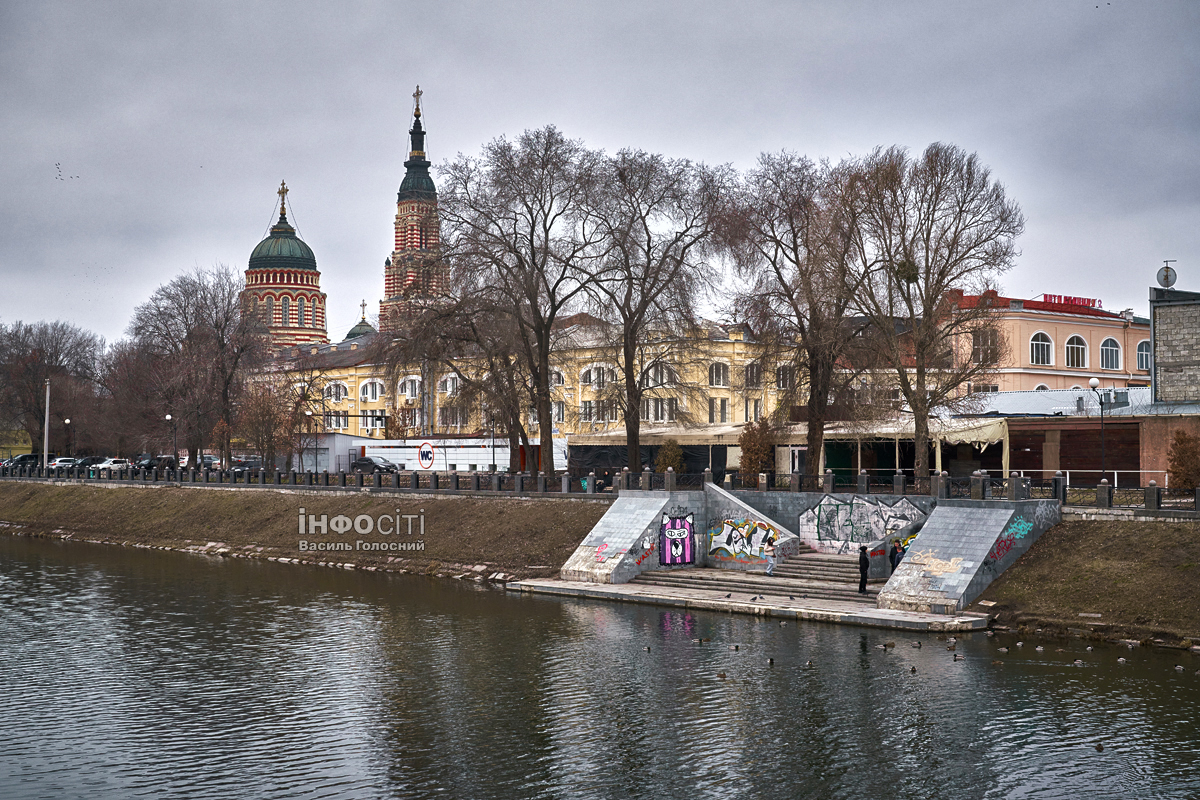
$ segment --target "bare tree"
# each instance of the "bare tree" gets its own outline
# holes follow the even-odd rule
[[[62,423],[93,394],[91,388],[103,349],[103,340],[94,334],[62,321],[27,323],[18,321],[9,326],[0,326],[0,406],[9,423],[23,428],[31,439],[34,452],[41,452],[44,437],[46,382],[51,382],[51,425],[56,443],[66,441]]]
[[[685,340],[677,336],[663,336],[663,332],[691,330],[695,325],[695,300],[711,272],[705,257],[731,177],[729,172],[641,151],[625,150],[606,160],[590,200],[593,215],[601,235],[601,249],[605,254],[591,288],[600,316],[613,324],[597,329],[608,336],[603,348],[613,353],[620,372],[619,390],[613,393],[625,421],[629,469],[641,470],[640,439],[643,401],[678,404],[679,397],[657,397],[660,386],[681,389],[678,351]],[[668,407],[666,416],[673,421],[680,410]],[[650,418],[662,416],[656,407]]]
[[[859,164],[843,207],[853,236],[847,279],[857,311],[871,321],[877,335],[878,354],[886,364],[915,420],[916,477],[928,476],[929,420],[932,413],[962,400],[962,386],[992,374],[1005,349],[996,322],[995,308],[987,302],[963,302],[964,294],[995,298],[995,279],[1012,266],[1017,253],[1015,241],[1025,224],[1019,208],[976,156],[952,145],[933,143],[916,159],[899,147],[876,150]]]
[[[848,170],[817,163],[787,151],[776,154],[764,154],[742,182],[723,233],[744,288],[735,295],[738,315],[749,322],[762,344],[763,356],[753,368],[751,382],[761,386],[763,367],[774,364],[796,375],[807,375],[807,381],[776,379],[781,399],[776,412],[785,421],[790,397],[804,392],[809,454],[804,471],[812,477],[818,474],[831,401],[845,393],[847,383],[864,361],[851,355],[865,322],[854,316],[851,305],[855,278],[849,272],[848,257],[852,240],[841,196],[846,190]]]
[[[421,369],[424,385],[442,374],[455,378],[454,392],[446,392],[446,400],[461,409],[477,408],[481,427],[505,437],[509,442],[510,471],[520,467],[520,446],[530,444],[522,416],[524,409],[531,407],[531,385],[518,344],[520,332],[511,315],[492,304],[491,298],[470,294],[460,298],[442,297],[414,303],[407,318],[398,321],[394,336],[378,335],[372,344],[370,359],[384,366],[387,383],[394,388],[415,369]],[[434,413],[435,404],[429,403],[429,413]]]
[[[227,429],[233,425],[235,406],[245,371],[267,352],[262,321],[242,308],[241,297],[243,282],[240,272],[222,264],[210,269],[197,269],[159,287],[147,302],[137,308],[128,331],[140,346],[157,357],[159,368],[152,387],[162,411],[171,413],[185,427],[191,465],[197,463],[199,453],[219,421]],[[222,456],[228,464],[231,456],[227,437]]]
[[[452,283],[461,296],[473,296],[478,307],[509,315],[516,330],[515,352],[528,375],[539,429],[542,469],[550,473],[555,468],[552,435],[551,360],[556,319],[574,305],[591,282],[601,236],[597,223],[589,214],[586,200],[593,190],[603,157],[577,141],[566,139],[556,128],[550,126],[521,134],[513,143],[501,137],[486,145],[479,157],[460,156],[444,167],[445,186],[440,197],[444,252],[451,266]]]

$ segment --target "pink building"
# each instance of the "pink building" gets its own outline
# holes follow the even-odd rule
[[[1151,358],[1150,324],[1148,319],[1134,316],[1132,310],[1117,312],[1104,310],[1099,299],[1045,294],[1038,301],[1002,297],[992,291],[980,296],[965,296],[962,301],[965,306],[987,301],[999,310],[1003,342],[1001,365],[996,372],[996,384],[971,386],[971,391],[1018,391],[1086,388],[1092,376],[1099,379],[1101,387],[1149,386]]]

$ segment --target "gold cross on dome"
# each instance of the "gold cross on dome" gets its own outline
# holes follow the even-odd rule
[[[421,114],[420,109],[420,99],[423,94],[418,84],[415,91],[412,95],[415,101],[415,107],[414,116],[420,117]]]
[[[365,298],[360,305],[360,306],[362,310],[362,319],[366,320],[365,319],[365,313],[367,305]]]
[[[281,186],[277,193],[280,197],[280,212],[281,216],[286,213],[285,204],[287,195],[289,191],[285,181],[281,181]]]

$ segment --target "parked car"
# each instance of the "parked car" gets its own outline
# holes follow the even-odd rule
[[[351,464],[351,471],[357,473],[396,473],[398,469],[397,465],[383,457],[375,456],[369,456],[357,459]]]
[[[75,466],[83,468],[92,467],[98,465],[107,460],[105,457],[95,456],[85,457],[77,460]]]
[[[256,472],[263,468],[263,462],[259,460],[244,460],[240,463],[236,464],[232,469],[232,474],[239,477],[248,472]]]
[[[127,470],[132,468],[132,464],[128,459],[122,458],[109,458],[97,465],[97,469]]]
[[[40,466],[41,462],[41,454],[28,453],[15,456],[5,464],[12,468],[27,468]]]
[[[51,468],[71,468],[75,463],[77,459],[70,457],[60,457],[52,460],[48,466]]]

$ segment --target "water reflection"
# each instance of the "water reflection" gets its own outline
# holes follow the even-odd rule
[[[666,609],[510,596],[471,584],[0,537],[0,700],[3,704],[0,797],[597,797],[1077,797],[1195,797],[1200,791],[1195,705],[1200,696],[1199,660],[1191,655],[1050,642],[1042,654],[978,634],[959,641],[959,663],[934,637]]]

